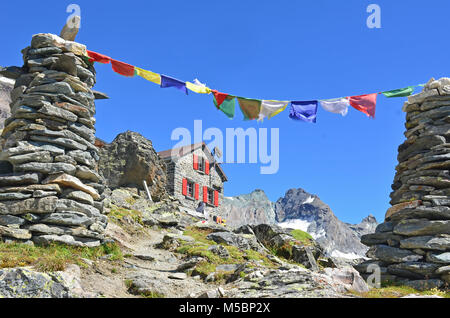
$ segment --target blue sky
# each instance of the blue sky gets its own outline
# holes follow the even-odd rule
[[[71,2],[81,6],[82,27],[76,41],[86,44],[89,49],[146,69],[188,81],[198,78],[212,88],[244,97],[285,100],[311,100],[372,93],[426,82],[432,77],[438,78],[448,75],[449,29],[448,23],[449,1],[384,0],[306,1],[281,0],[275,1],[256,0],[134,1],[57,1],[1,1],[0,33],[2,41],[0,65],[22,65],[20,50],[29,45],[32,35],[41,32],[59,33],[67,17],[66,8]],[[317,125],[290,121],[287,111],[262,124],[243,121],[239,110],[233,122],[215,109],[210,96],[191,93],[189,97],[173,89],[163,89],[138,77],[126,78],[114,73],[109,66],[97,65],[97,89],[107,93],[112,99],[97,102],[97,136],[109,142],[118,134],[127,130],[137,131],[152,140],[157,151],[169,149],[176,143],[169,139],[174,128],[183,127],[193,130],[194,120],[202,119],[204,128],[280,128],[280,171],[273,175],[260,175],[260,165],[240,164],[225,164],[224,168],[230,180],[225,187],[225,195],[230,196],[248,193],[258,188],[264,189],[271,200],[277,200],[287,189],[300,187],[321,197],[343,221],[357,223],[371,212],[381,222],[389,205],[389,196],[397,162],[397,148],[404,140],[404,114],[401,110],[405,98],[389,99],[379,96],[375,121],[352,108],[346,118],[319,109]],[[370,29],[366,27],[367,6],[373,2],[381,6],[382,29]]]

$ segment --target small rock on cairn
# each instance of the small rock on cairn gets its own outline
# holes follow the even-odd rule
[[[368,275],[368,265],[374,263],[381,267],[382,281],[397,281],[420,290],[436,288],[448,288],[450,281],[450,89],[450,77],[437,80],[431,79],[420,94],[410,96],[403,109],[406,113],[406,141],[399,147],[397,172],[392,186],[391,203],[392,207],[387,211],[385,222],[377,226],[376,233],[363,236],[361,242],[371,247],[367,254],[372,260],[356,267],[364,275]]]
[[[95,70],[86,58],[86,47],[78,43],[67,41],[53,34],[38,34],[33,36],[31,46],[23,50],[24,62],[23,73],[17,78],[15,87],[11,94],[11,117],[6,120],[2,136],[3,151],[0,156],[0,236],[5,242],[10,240],[43,244],[58,242],[76,246],[97,247],[103,239],[103,233],[107,223],[107,217],[103,214],[102,193],[104,189],[103,182],[97,171],[98,150],[95,146],[95,110],[94,95],[91,89],[95,83]]]

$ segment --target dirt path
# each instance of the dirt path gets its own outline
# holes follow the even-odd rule
[[[127,281],[136,280],[144,281],[156,286],[160,293],[169,298],[182,298],[187,297],[191,294],[196,294],[213,289],[218,287],[210,284],[205,284],[202,280],[189,277],[178,279],[171,277],[176,273],[176,269],[183,261],[173,253],[169,251],[155,248],[155,245],[161,242],[167,231],[156,231],[149,229],[140,229],[140,235],[130,235],[115,225],[111,225],[112,229],[115,233],[115,237],[120,237],[121,243],[124,248],[123,252],[125,256],[123,261],[98,260],[88,267],[82,270],[81,285],[86,292],[96,297],[118,298],[139,297],[128,292]]]

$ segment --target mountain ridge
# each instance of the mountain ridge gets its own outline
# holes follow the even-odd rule
[[[230,226],[238,226],[246,224],[258,224],[262,223],[277,224],[285,228],[300,229],[312,235],[322,247],[327,254],[334,257],[352,260],[365,257],[368,248],[360,242],[360,237],[366,234],[373,233],[378,223],[373,215],[366,216],[359,224],[345,223],[337,218],[329,206],[322,201],[319,196],[308,193],[303,188],[287,190],[284,196],[279,198],[276,202],[270,201],[263,190],[258,189],[248,194],[225,198],[221,214]]]

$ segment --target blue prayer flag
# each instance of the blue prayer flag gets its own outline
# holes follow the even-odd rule
[[[292,101],[291,104],[290,112],[289,117],[292,119],[299,120],[312,123],[316,123],[316,118],[318,106],[318,101]]]
[[[188,95],[188,91],[186,85],[186,83],[174,78],[169,77],[164,75],[161,75],[161,88],[175,87],[176,88],[186,93],[186,95]]]

